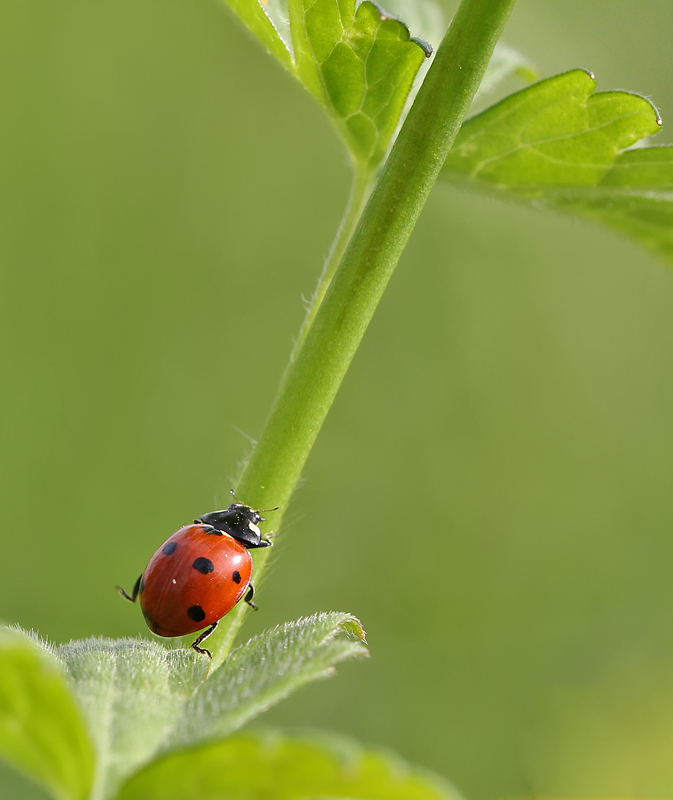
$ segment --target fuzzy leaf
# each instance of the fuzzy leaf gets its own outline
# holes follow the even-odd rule
[[[411,36],[407,27],[376,4],[367,0],[356,7],[356,0],[290,0],[289,5],[293,34],[295,62],[298,76],[324,106],[335,123],[354,159],[371,170],[376,168],[385,154],[415,77],[425,57],[431,54],[430,46]]]
[[[630,236],[662,257],[673,260],[673,147],[654,147],[621,152],[645,137],[660,131],[661,121],[656,110],[646,98],[626,92],[595,92],[594,77],[583,70],[575,70],[540,82],[509,97],[466,122],[443,168],[442,178],[462,186],[547,207],[599,222]]]
[[[286,737],[276,734],[245,734],[182,753],[172,754],[150,765],[126,784],[120,793],[119,800],[180,800],[193,796],[196,786],[199,800],[223,800],[231,798],[255,800],[298,800],[311,797],[358,798],[362,800],[460,800],[458,793],[440,778],[411,768],[402,761],[377,751],[364,749],[351,742],[330,737]]]
[[[135,639],[90,639],[70,643],[55,650],[69,670],[77,696],[83,709],[95,742],[98,758],[93,796],[97,798],[109,797],[123,779],[154,755],[175,724],[180,711],[191,693],[202,679],[207,667],[204,659],[187,650],[170,650],[157,643]]]
[[[50,650],[31,637],[14,628],[0,628],[0,754],[11,764],[46,787],[54,797],[70,800],[83,800],[89,796],[93,772],[94,756],[83,718],[69,687],[61,665]]]
[[[332,612],[318,614],[282,625],[255,637],[233,651],[225,663],[200,686],[188,702],[164,749],[179,749],[227,735],[310,681],[330,677],[334,672],[334,665],[344,660],[368,655],[364,644],[364,633],[357,619],[346,613]]]
[[[335,663],[367,653],[361,641],[365,637],[358,621],[349,614],[328,613],[289,623],[262,634],[233,651],[221,668],[207,677],[208,660],[189,649],[169,649],[158,643],[140,640],[91,639],[67,644],[54,650],[68,671],[93,737],[98,757],[92,797],[103,800],[112,796],[122,782],[159,753],[188,746],[231,732],[306,683],[333,674]]]

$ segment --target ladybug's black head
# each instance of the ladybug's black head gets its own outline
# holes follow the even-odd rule
[[[227,509],[208,513],[199,518],[201,522],[233,537],[247,548],[251,549],[268,546],[269,542],[262,539],[258,524],[265,519],[257,511],[246,505],[239,503],[232,503]]]

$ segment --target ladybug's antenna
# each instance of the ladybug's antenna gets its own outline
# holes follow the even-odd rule
[[[257,514],[265,513],[278,510],[281,507],[277,506],[276,507],[268,509],[258,511]],[[238,498],[235,494],[233,489],[230,489],[230,493],[239,504],[244,505]],[[261,520],[264,521],[266,520]]]

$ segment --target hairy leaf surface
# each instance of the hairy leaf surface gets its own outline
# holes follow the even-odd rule
[[[360,622],[348,614],[335,612],[319,614],[274,628],[233,650],[226,662],[209,676],[210,661],[189,649],[171,649],[154,642],[137,639],[92,639],[74,642],[43,652],[33,640],[14,631],[4,634],[11,646],[5,655],[0,638],[0,711],[0,754],[53,787],[80,786],[79,793],[57,793],[58,798],[87,798],[93,760],[90,747],[89,773],[60,751],[74,748],[71,715],[66,702],[79,714],[65,681],[67,674],[91,733],[97,757],[91,797],[97,800],[113,797],[122,782],[160,753],[190,747],[228,734],[308,682],[333,675],[336,663],[367,654]],[[50,713],[56,701],[44,702],[46,687],[32,677],[38,668],[50,678],[49,688],[65,709],[61,715]],[[9,735],[19,724],[9,711],[15,708],[29,716],[21,724],[35,719],[34,727],[27,727],[26,740]],[[23,680],[28,681],[22,693],[17,675],[22,663],[28,663]],[[43,737],[55,754],[38,758]],[[88,742],[82,717],[78,718],[84,748]],[[31,710],[29,701],[40,705],[41,715]],[[57,722],[65,726],[63,734],[52,728]]]
[[[329,677],[334,674],[334,665],[345,660],[367,655],[362,628],[352,615],[336,612],[315,615],[282,625],[255,637],[233,651],[225,663],[200,686],[186,705],[181,718],[169,738],[165,749],[180,748],[227,735],[310,681]]]
[[[121,781],[153,756],[172,729],[184,704],[204,676],[207,665],[194,653],[184,650],[170,650],[157,643],[135,639],[90,639],[70,643],[57,648],[56,652],[68,669],[78,698],[86,716],[97,750],[97,766],[93,798],[110,797]]]

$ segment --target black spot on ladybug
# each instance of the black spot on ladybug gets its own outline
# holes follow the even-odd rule
[[[194,605],[189,608],[187,612],[188,616],[193,620],[197,622],[200,622],[204,620],[206,615],[202,607],[198,605]]]
[[[214,564],[208,559],[204,557],[199,557],[193,562],[192,567],[196,570],[203,574],[207,574],[213,572],[214,568]]]
[[[139,588],[139,593],[142,594],[145,589],[145,582],[143,578],[141,576]]]
[[[170,555],[174,553],[177,548],[177,543],[173,541],[165,544],[162,548],[162,553],[166,555]]]
[[[233,572],[232,579],[235,583],[240,584],[241,580],[241,576],[240,574],[237,570]]]

